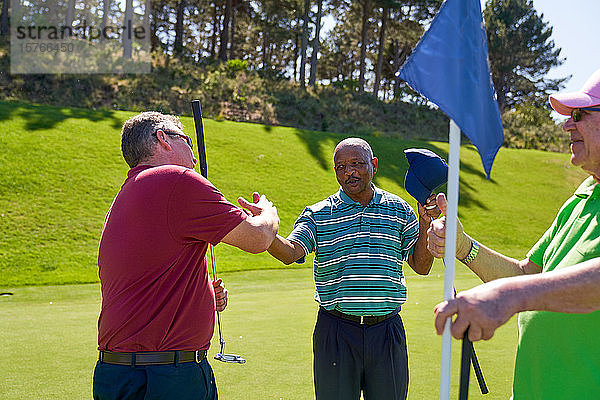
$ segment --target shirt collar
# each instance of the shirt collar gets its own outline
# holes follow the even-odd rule
[[[370,202],[367,206],[374,204],[378,204],[382,202],[383,195],[382,190],[377,187],[371,183],[371,187],[373,188],[374,192],[373,197]],[[341,201],[347,204],[359,205],[360,207],[364,207],[360,203],[352,199],[345,193],[341,187],[340,188],[337,194]]]
[[[147,169],[152,168],[152,166],[147,164],[140,164],[136,166],[131,168],[128,172],[127,174],[128,178],[130,178],[137,175],[143,171]]]
[[[582,182],[575,192],[575,196],[582,198],[587,198],[598,192],[600,187],[594,179],[594,178],[590,176]],[[598,197],[598,194],[597,195],[593,197]]]

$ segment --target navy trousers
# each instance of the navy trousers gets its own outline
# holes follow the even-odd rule
[[[406,400],[408,387],[408,362],[405,333],[401,317],[397,315],[372,326],[363,325],[334,316],[320,309],[318,314],[313,336],[315,396],[317,400],[359,400],[362,390],[365,400]]]
[[[93,392],[93,400],[148,400],[152,399],[161,400],[173,399],[182,400],[217,400],[218,396],[213,371],[206,359],[199,363],[191,362],[181,363],[176,366],[172,364],[166,365],[142,366],[134,367],[97,362],[94,373]]]

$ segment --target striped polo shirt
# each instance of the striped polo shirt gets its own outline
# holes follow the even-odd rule
[[[366,207],[351,199],[341,188],[337,193],[322,201],[306,208],[296,221],[294,229],[287,239],[299,244],[307,254],[315,251],[314,276],[316,287],[315,300],[326,309],[356,315],[383,315],[392,312],[406,301],[406,284],[402,269],[403,263],[412,252],[418,237],[418,218],[408,203],[399,197],[373,186],[375,192],[372,200]]]

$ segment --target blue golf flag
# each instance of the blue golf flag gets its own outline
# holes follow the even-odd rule
[[[397,74],[415,90],[433,102],[454,121],[477,148],[481,158],[488,180],[494,159],[503,142],[503,130],[498,107],[495,99],[488,59],[487,40],[482,16],[480,0],[445,0],[428,30],[423,36],[413,52]]]

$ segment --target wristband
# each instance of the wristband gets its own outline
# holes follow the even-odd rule
[[[466,258],[462,259],[463,260],[459,259],[463,264],[467,265],[471,263],[474,260],[478,253],[479,249],[479,243],[471,238],[471,247],[469,252]]]

